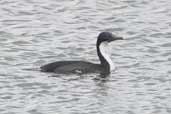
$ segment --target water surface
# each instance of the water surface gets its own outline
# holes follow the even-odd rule
[[[102,0],[57,0],[0,0],[0,11],[1,15],[0,22],[0,113],[4,114],[91,114],[171,114],[171,6],[170,0],[110,0],[106,1]],[[112,43],[112,59],[117,69],[109,76],[103,79],[97,79],[99,74],[75,75],[62,75],[50,73],[43,73],[37,70],[40,66],[50,62],[61,60],[84,60],[94,62],[99,62],[96,53],[95,45],[97,34],[102,31],[108,31],[125,38],[125,40]]]

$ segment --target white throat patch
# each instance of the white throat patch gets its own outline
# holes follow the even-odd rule
[[[107,42],[103,42],[101,43],[99,49],[100,47],[100,51],[102,55],[109,64],[110,66],[110,71],[114,70],[115,68],[115,67],[110,57],[110,49],[108,44],[110,43]]]

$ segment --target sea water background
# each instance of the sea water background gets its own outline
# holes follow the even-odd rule
[[[171,0],[1,0],[0,3],[0,114],[170,114],[171,112]],[[61,75],[50,73],[43,73],[38,70],[39,66],[51,62],[61,60],[84,60],[94,62],[99,62],[96,53],[95,45],[97,34],[102,31],[109,31],[120,36],[123,36],[125,40],[112,43],[112,59],[117,68],[115,72],[112,72],[110,76],[103,79],[96,79],[99,74],[75,75]]]

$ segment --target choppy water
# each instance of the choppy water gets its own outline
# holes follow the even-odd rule
[[[170,0],[92,0],[1,0],[0,3],[0,114],[170,114],[171,112],[171,6]],[[82,75],[72,75],[68,76],[64,75],[51,76],[56,74],[46,73],[42,73],[37,70],[26,70],[37,68],[46,63],[59,60],[85,60],[95,62],[99,62],[96,54],[95,45],[97,34],[102,31],[109,31],[124,37],[125,41],[119,41],[112,44],[112,59],[118,69],[108,77],[102,80],[95,80],[98,74]]]

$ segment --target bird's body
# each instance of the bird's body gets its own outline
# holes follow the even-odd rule
[[[96,69],[102,69],[100,64],[96,64],[88,62],[82,61],[58,61],[60,62],[56,61],[58,62],[54,62],[46,65],[42,67],[41,66],[42,71],[48,72],[63,73],[87,73],[87,72],[92,73],[100,73],[100,70],[93,70]]]
[[[41,67],[41,71],[46,72],[65,73],[63,74],[72,73],[82,73],[80,74],[89,73],[105,73],[109,74],[111,71],[115,69],[114,65],[111,59],[110,60],[110,55],[108,53],[108,44],[113,41],[123,39],[122,37],[117,37],[112,34],[108,32],[103,32],[99,34],[96,45],[97,50],[97,54],[99,58],[100,62],[100,64],[97,64],[84,61],[59,61],[47,64]]]

